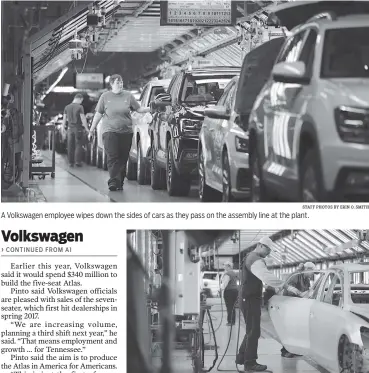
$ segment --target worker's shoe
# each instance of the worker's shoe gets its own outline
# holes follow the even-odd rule
[[[245,364],[244,369],[245,372],[259,372],[267,370],[267,366],[265,365],[259,364],[256,362],[253,363]]]

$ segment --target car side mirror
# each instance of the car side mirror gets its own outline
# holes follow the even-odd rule
[[[213,106],[215,107],[207,108],[205,109],[204,114],[206,116],[210,118],[216,119],[220,119],[229,120],[230,118],[230,113],[225,106]]]
[[[155,98],[153,102],[154,106],[159,109],[163,109],[168,106],[171,106],[172,104],[172,98],[170,94],[164,93],[162,93],[155,97]]]
[[[282,83],[297,84],[305,85],[310,83],[310,78],[306,76],[306,68],[305,63],[301,61],[295,62],[282,62],[277,64],[273,67],[272,74],[274,81]]]

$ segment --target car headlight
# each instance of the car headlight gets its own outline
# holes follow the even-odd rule
[[[358,108],[352,107],[341,106],[335,109],[335,118],[337,129],[341,139],[345,142],[357,143],[362,144],[369,143],[369,109]]]
[[[239,152],[248,153],[249,149],[249,144],[248,139],[243,138],[236,136],[235,139],[235,143],[236,151]]]
[[[185,119],[181,119],[180,122],[180,129],[182,133],[190,135],[197,135],[201,129],[202,125],[202,121],[197,120]]]

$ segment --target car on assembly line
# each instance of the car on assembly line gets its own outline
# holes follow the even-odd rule
[[[205,109],[205,118],[200,132],[198,153],[199,171],[199,196],[201,201],[218,201],[229,202],[235,200],[243,200],[248,199],[250,195],[251,177],[249,167],[249,135],[248,131],[249,117],[253,104],[263,86],[270,76],[274,60],[277,56],[284,41],[282,36],[271,40],[254,49],[247,54],[243,62],[241,71],[239,76],[234,77],[225,89],[222,96],[216,106]]]
[[[198,162],[197,158],[198,146],[198,138],[204,117],[204,110],[218,101],[222,94],[225,87],[233,77],[239,74],[239,68],[231,67],[208,67],[196,68],[191,66],[177,73],[172,79],[166,94],[161,94],[154,102],[156,110],[153,121],[149,128],[151,140],[151,185],[153,189],[167,189],[169,195],[185,196],[189,193],[192,181],[198,177]]]
[[[141,185],[150,183],[150,139],[148,130],[152,117],[149,113],[144,115],[134,112],[132,114],[133,134],[133,138],[127,166],[127,180],[136,180]],[[146,84],[139,99],[141,106],[148,107],[158,94],[165,93],[170,83],[170,79],[158,80],[160,79],[154,79]]]
[[[237,196],[242,198],[246,195],[242,190],[242,181],[247,178],[243,172],[244,166],[248,164],[248,134],[240,126],[241,123],[236,121],[232,113],[234,113],[234,105],[238,81],[238,76],[232,79],[225,89],[223,94],[215,107],[205,109],[205,118],[199,136],[198,163],[199,175],[199,197],[202,202],[211,201],[217,201],[230,202]]]
[[[201,273],[202,279],[202,284],[201,288],[207,295],[207,297],[216,297],[219,295],[220,287],[220,282],[223,272],[211,271],[205,271]]]
[[[349,263],[331,266],[328,270],[301,273],[315,274],[315,281],[309,290],[302,297],[289,296],[284,289],[272,297],[268,303],[268,311],[278,338],[285,348],[291,353],[303,355],[310,358],[326,369],[331,372],[355,373],[367,373],[369,369],[369,262],[355,264]],[[300,273],[291,275],[286,282],[287,286],[290,282]]]
[[[256,202],[277,199],[308,202],[337,201],[358,201],[369,200],[369,13],[369,1],[310,1],[288,3],[277,8],[275,14],[280,25],[292,29],[276,61],[270,78],[255,101],[249,120],[250,142],[250,168],[252,176],[251,199]],[[305,23],[296,26],[296,21]]]

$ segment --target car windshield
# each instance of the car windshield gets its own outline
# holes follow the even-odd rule
[[[350,292],[351,298],[353,303],[358,304],[369,304],[369,270],[365,271],[358,271],[349,273],[350,283]]]
[[[333,29],[326,31],[322,64],[321,78],[369,78],[369,27],[358,27],[354,28]]]
[[[207,104],[212,102],[217,103],[223,93],[224,89],[229,82],[234,76],[215,75],[209,76],[198,76],[188,75],[185,80],[182,92],[181,100],[183,103],[194,104]]]

